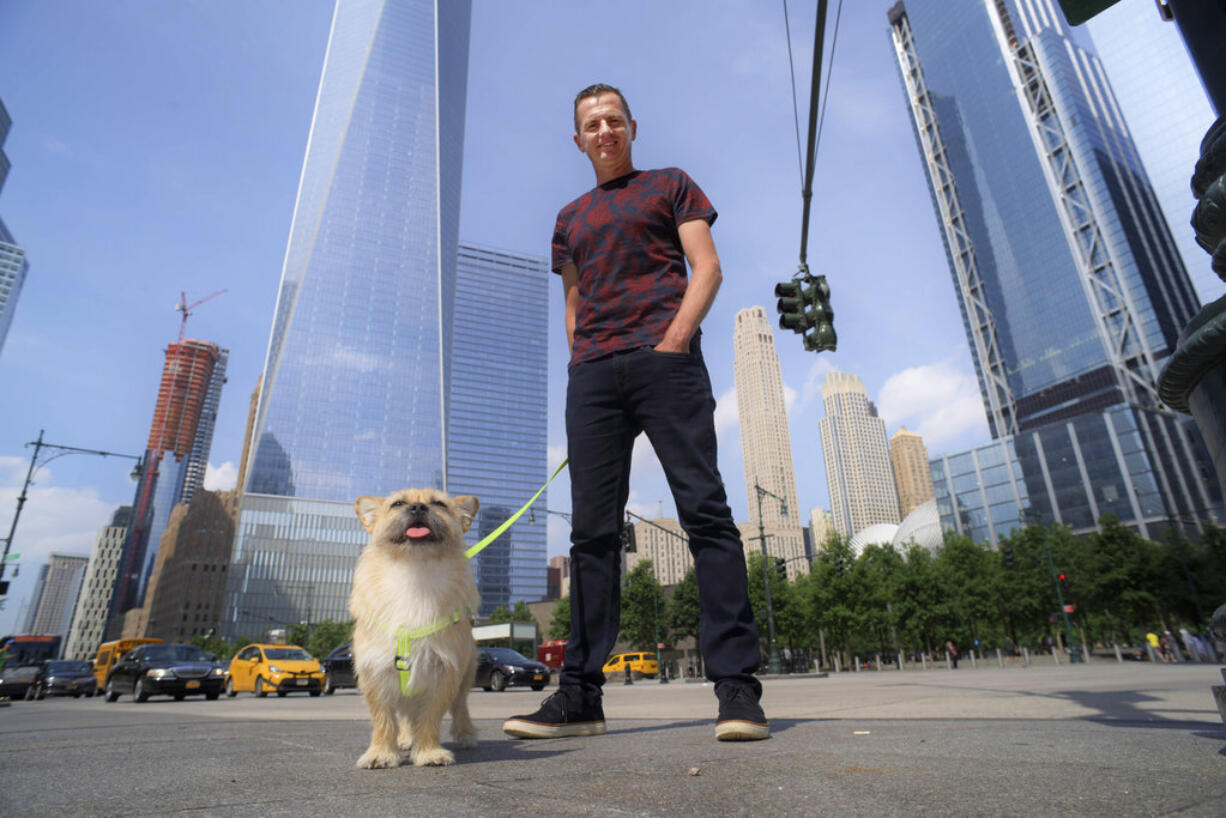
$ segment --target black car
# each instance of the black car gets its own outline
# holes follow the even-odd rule
[[[50,660],[42,665],[32,680],[25,694],[26,700],[41,700],[48,696],[72,696],[76,698],[83,696],[94,696],[96,691],[96,682],[91,662],[84,660]]]
[[[346,642],[333,650],[322,660],[321,664],[325,674],[323,692],[328,695],[332,695],[337,689],[349,687],[358,687],[353,665],[352,642]]]
[[[508,686],[529,686],[536,691],[542,690],[550,681],[550,669],[543,663],[529,659],[509,648],[483,647],[478,650],[478,661],[474,684],[486,690],[502,691]]]
[[[126,653],[112,668],[105,684],[106,701],[113,702],[126,693],[132,694],[136,702],[146,702],[151,695],[171,695],[178,701],[189,695],[203,695],[211,701],[220,696],[226,668],[218,663],[216,656],[192,645],[172,643],[142,645]]]

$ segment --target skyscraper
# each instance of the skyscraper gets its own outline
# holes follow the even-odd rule
[[[133,510],[111,604],[112,621],[107,628],[110,636],[123,627],[117,616],[143,604],[146,588],[156,562],[161,534],[165,531],[174,505],[190,498],[201,486],[212,440],[220,391],[225,380],[228,351],[211,342],[188,339],[168,345],[151,427],[133,503]]]
[[[737,312],[734,326],[734,371],[749,517],[752,528],[759,524],[759,509],[769,556],[788,559],[788,575],[807,572],[801,514],[795,482],[795,475],[781,370],[773,339],[773,329],[762,306],[754,306]],[[746,550],[761,550],[758,531],[753,531],[754,542],[745,541]],[[756,485],[773,494],[760,497]]]
[[[85,555],[53,553],[50,557],[37,609],[34,614],[31,632],[43,634],[59,634],[67,640],[89,557]]]
[[[353,513],[354,498],[410,487],[448,488],[447,444],[454,341],[459,205],[468,55],[470,4],[465,0],[337,0],[290,232],[253,430],[222,628],[224,634],[259,633],[273,624],[347,615],[346,606],[354,562],[367,537]],[[545,570],[542,552],[538,586],[543,597]],[[488,347],[502,343],[485,330]]]
[[[477,520],[466,536],[470,545],[499,526],[541,486],[547,471],[547,344],[549,271],[545,260],[462,243],[459,249],[456,275],[455,332],[451,363],[453,371],[447,430],[447,489],[454,494],[474,494],[481,500]],[[474,574],[482,601],[482,615],[520,600],[535,601],[546,597],[546,527],[521,519],[474,559]],[[513,304],[513,309],[500,309],[497,322],[490,322],[490,303]],[[547,491],[538,501],[538,508],[547,508]]]
[[[1189,221],[1195,202],[1188,185],[1203,136],[1216,117],[1176,24],[1162,20],[1160,8],[1150,0],[1122,0],[1085,23],[1120,108],[1121,114],[1151,182],[1184,263],[1201,302],[1206,304],[1224,295],[1223,282],[1212,271],[1207,253],[1197,244]]]
[[[632,524],[634,530],[636,551],[625,555],[624,576],[645,560],[650,560],[656,580],[662,585],[677,585],[694,565],[687,535],[677,520],[661,517],[649,522],[638,521]]]
[[[103,640],[107,624],[110,603],[131,513],[131,506],[121,506],[115,511],[107,525],[98,532],[82,584],[70,632],[63,651],[64,658],[92,659]]]
[[[928,460],[928,453],[921,436],[902,427],[889,441],[889,453],[899,500],[900,514],[903,519],[921,504],[934,498],[932,478]]]
[[[898,501],[884,425],[858,376],[834,371],[827,374],[821,391],[826,415],[818,421],[835,530],[847,538],[873,524],[898,524],[900,520]]]
[[[993,438],[1013,436],[1034,512],[1043,520],[1063,520],[1077,529],[1098,524],[1080,490],[1087,474],[1104,507],[1129,484],[1114,466],[1112,441],[1135,429],[1145,441],[1146,475],[1124,507],[1139,521],[1152,491],[1168,518],[1213,516],[1222,501],[1197,432],[1184,420],[1159,412],[1155,382],[1160,366],[1199,304],[1102,67],[1083,31],[1068,28],[1052,0],[950,0],[941,3],[899,2],[888,12],[893,40],[923,165],[929,182]],[[1047,448],[1062,448],[1068,468],[1059,475],[1039,468]],[[1108,421],[1081,423],[1092,415]]]
[[[0,352],[2,352],[7,333],[12,323],[20,293],[28,272],[28,265],[24,249],[19,246],[1,218],[0,221]],[[3,149],[3,145],[11,124],[11,120],[1,100],[0,102],[0,190],[2,190],[10,168],[10,163]]]

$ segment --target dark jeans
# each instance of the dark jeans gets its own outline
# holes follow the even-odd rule
[[[571,366],[568,386],[566,416],[572,495],[571,602],[571,635],[566,647],[560,684],[579,684],[590,698],[598,696],[605,679],[602,669],[619,633],[621,549],[619,535],[628,495],[632,447],[640,431],[647,434],[667,477],[694,560],[700,596],[700,644],[709,680],[744,682],[760,695],[761,685],[753,675],[759,664],[760,646],[747,591],[746,562],[739,532],[733,520],[716,462],[715,403],[702,353],[659,353],[647,347]]]

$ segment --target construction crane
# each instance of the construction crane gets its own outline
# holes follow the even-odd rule
[[[182,313],[180,330],[178,338],[180,344],[184,338],[187,319],[192,314],[192,310],[202,304],[228,291],[224,289],[213,293],[189,305],[186,301],[186,293],[181,291],[180,300],[173,309]]]

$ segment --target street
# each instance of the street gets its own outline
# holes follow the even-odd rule
[[[607,736],[532,742],[507,739],[499,728],[506,716],[533,711],[544,694],[521,688],[493,694],[474,689],[469,701],[482,738],[475,750],[460,750],[455,767],[361,771],[353,768],[369,737],[364,699],[353,689],[329,697],[239,698],[103,702],[103,698],[18,701],[0,709],[0,816],[121,815],[513,815],[573,813],[595,815],[881,815],[885,814],[1032,815],[1226,815],[1226,733],[1209,690],[1221,681],[1217,666],[1109,662],[1075,666],[846,673],[830,678],[773,678],[765,680],[764,704],[774,733],[765,743],[717,743],[712,736],[715,701],[709,684],[646,681],[606,686]]]

